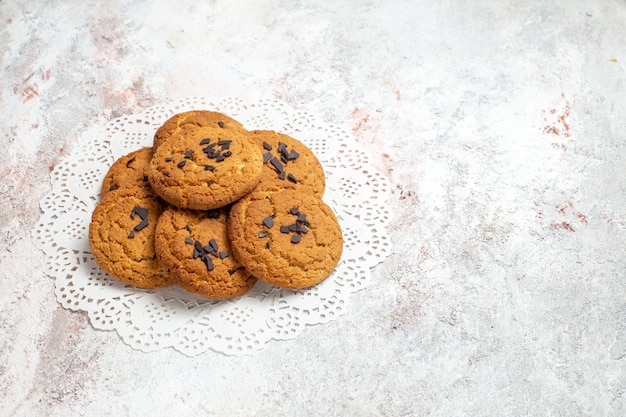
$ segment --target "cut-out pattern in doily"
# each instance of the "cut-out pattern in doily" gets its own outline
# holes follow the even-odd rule
[[[270,341],[295,338],[309,325],[325,323],[338,317],[346,310],[352,293],[366,287],[370,280],[370,269],[390,254],[391,248],[386,229],[391,218],[385,203],[389,190],[385,178],[369,165],[367,155],[358,149],[348,130],[321,122],[305,111],[294,111],[277,100],[263,100],[250,104],[234,97],[215,102],[202,98],[191,98],[165,105],[152,107],[140,114],[121,117],[89,130],[79,141],[69,156],[56,166],[51,176],[52,190],[41,202],[43,214],[34,233],[35,240],[46,255],[47,272],[55,281],[57,299],[66,308],[86,311],[95,329],[114,330],[132,347],[144,351],[153,351],[170,347],[188,355],[197,355],[210,349],[227,354],[238,355],[257,351]],[[91,254],[87,237],[91,214],[99,199],[101,182],[110,165],[118,158],[140,147],[151,145],[154,132],[165,120],[174,114],[193,109],[208,109],[222,112],[237,119],[249,129],[272,129],[292,135],[311,148],[324,166],[328,178],[324,199],[336,213],[344,233],[345,245],[340,263],[330,277],[315,287],[302,291],[283,290],[259,283],[245,295],[226,301],[208,300],[193,296],[175,287],[153,290],[145,290],[127,286],[111,278],[98,267]]]

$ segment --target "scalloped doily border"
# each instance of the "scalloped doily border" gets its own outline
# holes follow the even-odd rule
[[[200,97],[191,97],[165,105],[152,107],[139,114],[120,117],[87,130],[67,157],[57,165],[51,175],[52,190],[41,202],[42,215],[33,235],[41,250],[46,253],[47,274],[54,278],[57,300],[64,308],[86,311],[93,326],[98,329],[116,331],[125,343],[136,349],[148,352],[170,347],[192,357],[209,349],[231,355],[249,354],[259,350],[272,340],[282,340],[296,338],[306,326],[324,323],[337,318],[346,310],[351,294],[369,285],[371,269],[391,254],[391,245],[386,229],[391,219],[385,202],[390,193],[385,177],[370,165],[368,156],[360,149],[348,130],[321,122],[307,112],[290,108],[276,100],[261,100],[249,105],[237,98],[227,98],[216,102]],[[317,154],[327,173],[327,190],[323,198],[335,211],[344,232],[344,253],[335,273],[319,285],[304,291],[279,290],[260,283],[245,296],[219,302],[197,298],[174,288],[146,290],[125,286],[99,270],[90,253],[86,235],[91,212],[97,203],[101,179],[114,160],[139,147],[150,145],[153,132],[172,114],[199,108],[219,111],[237,119],[250,129],[272,129],[297,137]]]

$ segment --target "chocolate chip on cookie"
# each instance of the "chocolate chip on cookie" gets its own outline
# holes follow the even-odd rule
[[[159,258],[170,269],[170,273],[175,283],[187,291],[203,297],[218,299],[229,298],[243,294],[255,285],[256,279],[248,273],[237,259],[231,254],[232,250],[227,233],[227,210],[213,211],[195,211],[169,207],[160,217],[157,227],[156,251]]]
[[[180,208],[207,210],[223,207],[237,200],[249,192],[257,185],[263,168],[261,151],[250,138],[247,132],[217,128],[199,127],[185,135],[172,136],[155,151],[151,161],[148,178],[155,192],[167,202]]]
[[[115,161],[109,169],[102,182],[101,197],[103,197],[109,192],[122,187],[131,186],[148,186],[148,170],[153,153],[151,147],[145,147],[132,152]]]
[[[324,280],[334,269],[340,259],[343,246],[343,239],[340,226],[332,210],[317,195],[296,189],[276,188],[256,190],[242,198],[232,206],[229,217],[228,228],[232,249],[236,257],[250,273],[268,284],[283,288],[300,289],[307,288]]]
[[[263,171],[257,188],[270,188],[276,186],[284,188],[308,187],[315,194],[322,196],[325,189],[325,176],[323,168],[317,157],[308,147],[298,140],[288,135],[270,130],[253,130],[250,134],[263,152]]]
[[[127,186],[110,192],[102,199],[93,212],[89,228],[89,242],[94,258],[100,267],[111,276],[127,284],[142,288],[153,288],[171,285],[172,281],[166,269],[157,258],[155,250],[155,233],[157,222],[164,208],[164,204],[149,187],[139,186]]]

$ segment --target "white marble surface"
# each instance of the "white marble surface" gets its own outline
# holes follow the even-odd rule
[[[180,1],[89,1],[0,0],[0,200],[0,416],[190,415],[201,416],[626,416],[626,145],[625,136],[626,4],[623,0],[431,1]],[[54,281],[43,273],[44,262],[30,235],[40,215],[39,201],[50,189],[50,172],[91,126],[157,104],[195,95],[221,97],[274,98],[328,121],[349,126],[378,169],[386,173],[394,191],[391,197],[393,255],[375,269],[371,286],[355,295],[343,316],[327,324],[311,327],[294,340],[271,343],[252,356],[230,357],[213,352],[190,358],[170,349],[152,353],[133,351],[113,332],[95,330],[83,314],[62,309],[54,297]]]

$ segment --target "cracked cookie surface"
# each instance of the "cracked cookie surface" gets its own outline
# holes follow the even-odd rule
[[[153,148],[156,149],[165,141],[169,138],[178,134],[185,135],[199,127],[206,127],[219,128],[227,130],[232,129],[245,131],[243,125],[238,121],[218,112],[205,110],[192,110],[185,112],[175,114],[164,122],[155,133],[153,140]]]
[[[113,163],[107,172],[102,182],[102,187],[100,195],[102,198],[109,192],[123,187],[132,186],[149,186],[148,179],[148,171],[153,152],[151,147],[144,147],[119,158]]]
[[[200,296],[215,299],[229,298],[243,294],[253,287],[257,279],[248,273],[232,253],[230,242],[227,235],[227,210],[195,211],[168,207],[160,217],[157,227],[156,254],[168,268],[175,284],[187,291]]]
[[[99,266],[111,276],[127,284],[142,288],[153,288],[171,285],[172,281],[166,269],[158,259],[155,252],[155,233],[157,222],[164,208],[164,204],[149,187],[133,186],[113,190],[103,197],[94,210],[89,227],[89,243],[94,257]]]
[[[235,201],[250,192],[258,183],[262,169],[262,157],[260,149],[250,138],[248,132],[208,127],[199,127],[184,135],[178,134],[169,138],[154,151],[150,166],[148,179],[155,192],[165,200],[176,207],[200,210],[207,210],[223,207]]]
[[[311,191],[319,196],[323,195],[325,188],[325,174],[322,166],[315,154],[305,145],[297,139],[282,133],[270,130],[251,130],[251,136],[261,149],[263,156],[263,171],[257,189],[274,187],[291,188],[308,187]]]
[[[229,215],[228,228],[231,245],[236,256],[251,274],[268,284],[283,288],[302,289],[312,286],[324,280],[334,269],[340,259],[343,247],[342,231],[336,217],[330,208],[318,196],[293,189],[274,188],[254,191],[233,204]]]

